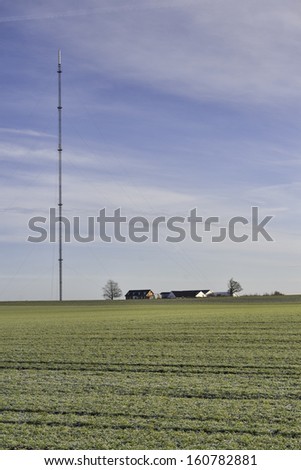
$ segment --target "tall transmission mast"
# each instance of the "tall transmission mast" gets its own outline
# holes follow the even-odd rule
[[[61,78],[62,70],[61,49],[58,52],[58,71],[57,69],[58,77],[58,107],[57,105],[58,113],[58,149],[59,171],[59,192],[58,197],[59,219],[59,275],[59,301],[62,301],[63,297],[63,276],[62,265],[63,261],[62,250],[62,205],[63,207],[62,198],[62,113],[61,90]]]

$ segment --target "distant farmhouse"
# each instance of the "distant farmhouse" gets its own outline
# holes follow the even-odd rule
[[[206,290],[187,290],[179,291],[161,292],[160,295],[162,299],[166,299],[185,298],[202,298],[214,295],[212,291],[208,289],[204,289]]]
[[[129,290],[125,296],[126,300],[145,299],[151,299],[155,298],[155,295],[153,291],[149,289],[144,289],[146,290]]]

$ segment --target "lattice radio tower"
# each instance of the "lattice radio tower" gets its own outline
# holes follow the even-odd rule
[[[62,198],[62,111],[61,88],[62,62],[61,57],[61,49],[58,52],[58,71],[57,69],[58,77],[58,107],[57,105],[58,113],[58,163],[59,161],[58,170],[59,185],[58,188],[58,198],[59,220],[59,278],[59,301],[62,301],[63,297],[63,271],[62,267],[63,261],[62,224],[62,205],[63,207]]]

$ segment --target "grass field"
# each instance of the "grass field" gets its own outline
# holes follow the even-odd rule
[[[0,431],[1,449],[301,449],[301,299],[296,297],[281,297],[277,299],[236,299],[188,301],[83,302],[45,303],[0,303],[1,333],[1,416]]]

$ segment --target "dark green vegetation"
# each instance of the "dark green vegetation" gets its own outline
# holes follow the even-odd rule
[[[278,298],[214,299],[193,301],[67,302],[62,304],[38,303],[0,303],[1,335],[1,400],[0,447],[4,449],[301,449],[301,311],[300,298],[282,296]]]

